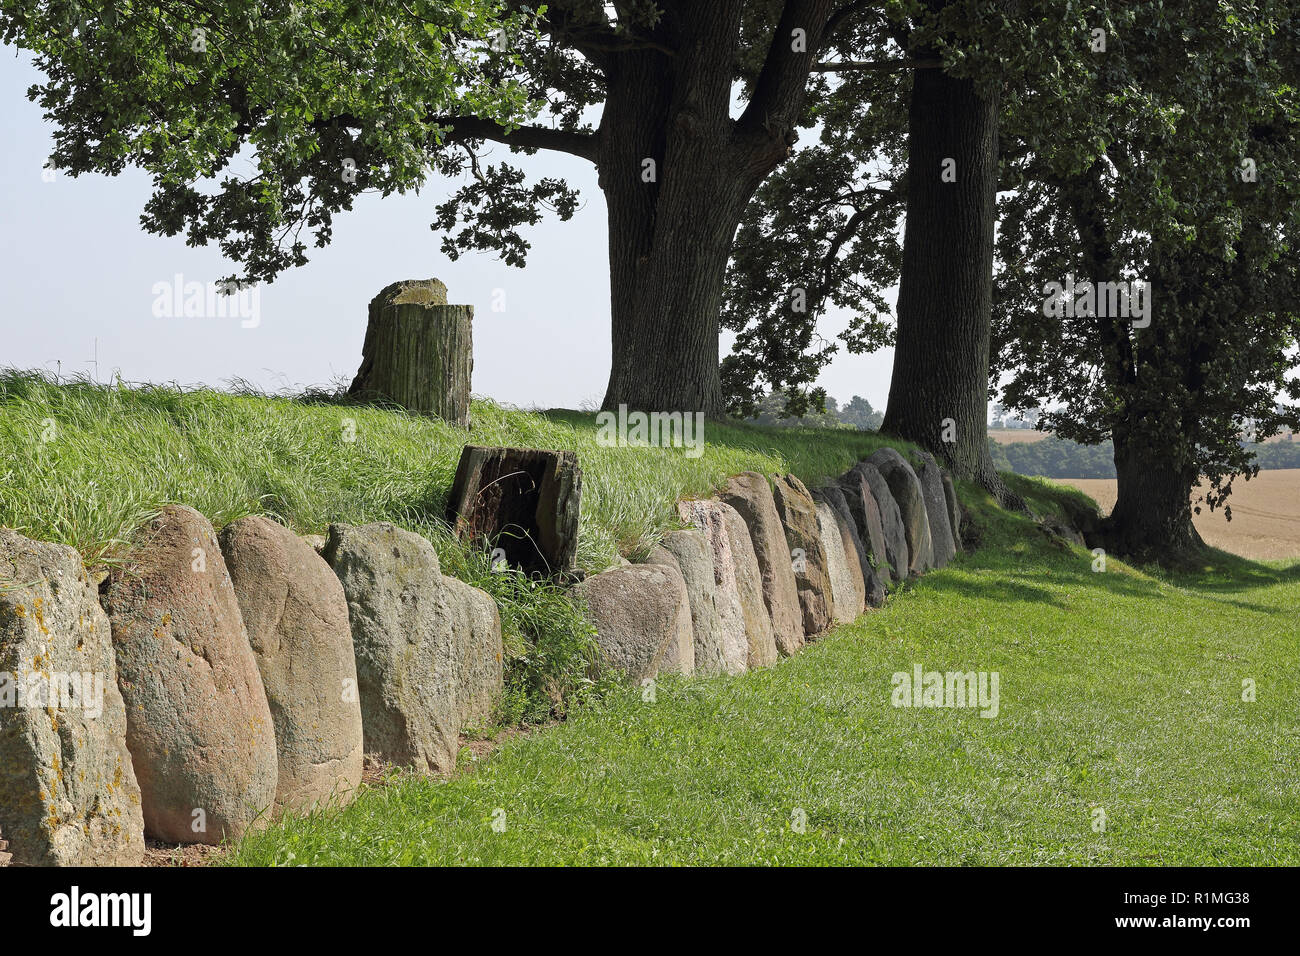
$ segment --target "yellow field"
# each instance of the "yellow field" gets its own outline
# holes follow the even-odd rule
[[[1300,556],[1300,469],[1262,470],[1254,480],[1234,482],[1234,492],[1229,501],[1233,519],[1227,522],[1221,509],[1211,513],[1202,506],[1202,512],[1193,520],[1204,541],[1213,546],[1251,559],[1280,559]],[[1078,488],[1094,498],[1104,513],[1108,513],[1116,500],[1116,481],[1112,479],[1057,479],[1061,483]]]
[[[990,428],[987,433],[996,443],[1002,445],[1016,443],[1034,443],[1050,437],[1053,433],[1029,429],[996,429]]]

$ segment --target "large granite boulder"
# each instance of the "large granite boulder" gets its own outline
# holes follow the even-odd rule
[[[718,590],[710,544],[704,533],[694,528],[666,531],[661,542],[662,550],[671,555],[684,579],[692,616],[695,674],[705,676],[731,672],[720,613],[717,606]],[[735,670],[744,670],[748,646],[741,633],[735,656]],[[659,549],[650,558],[654,561]]]
[[[734,508],[721,501],[723,520],[730,543],[737,589],[744,619],[744,628],[748,643],[747,668],[753,669],[771,666],[776,663],[779,653],[771,616],[763,595],[763,582],[760,564],[757,558],[746,522]]]
[[[719,495],[720,500],[732,506],[741,517],[747,527],[761,575],[763,598],[771,618],[774,637],[779,652],[786,657],[795,654],[804,644],[803,621],[790,551],[768,480],[757,472],[744,472],[730,478]]]
[[[955,556],[956,550],[943,480],[944,475],[933,456],[922,450],[919,454],[920,463],[915,472],[920,482],[931,534],[935,567],[942,568]]]
[[[492,723],[504,689],[504,653],[500,616],[495,600],[487,593],[455,578],[443,576],[444,597],[449,611],[449,619],[453,642],[453,660],[455,667],[455,696],[458,725],[462,728],[484,728]]]
[[[365,751],[389,762],[426,771],[447,772],[455,768],[460,722],[456,685],[461,666],[451,624],[451,616],[436,551],[425,538],[386,522],[357,526],[332,524],[323,556],[338,577],[346,597],[355,655]]]
[[[831,591],[827,554],[823,545],[816,506],[806,486],[794,475],[774,477],[773,494],[792,561],[805,636],[810,637],[821,633],[830,627],[832,622]]]
[[[863,597],[864,603],[869,604],[874,590],[879,590],[879,603],[884,604],[885,589],[880,577],[874,573],[868,545],[863,541],[852,513],[848,506],[845,492],[837,482],[830,481],[812,491],[815,503],[828,505],[831,509],[841,536],[850,574],[857,592]]]
[[[333,801],[350,803],[361,781],[364,759],[361,707],[356,690],[356,666],[346,598],[336,574],[310,545],[282,525],[259,515],[232,521],[218,537],[250,643],[257,662],[274,724],[278,762],[277,811],[302,811]]]
[[[728,529],[727,511],[735,511],[717,500],[684,500],[678,503],[679,514],[684,522],[692,525],[702,533],[709,545],[715,584],[715,607],[718,613],[720,647],[724,672],[731,674],[743,673],[748,667],[748,662],[755,654],[751,652],[751,636],[747,624],[746,603],[741,596],[741,583]],[[770,643],[775,653],[770,620],[765,612],[760,616],[766,628],[762,635],[755,633],[754,639],[759,646],[756,653],[762,657],[762,648]],[[761,583],[755,582],[759,594],[758,602],[761,606]],[[752,557],[752,544],[748,550]]]
[[[683,658],[664,663],[671,647],[679,656],[684,648],[690,648],[693,666],[693,636],[689,602],[684,581],[678,569],[660,565],[643,564],[613,568],[587,578],[578,588],[586,603],[597,632],[597,642],[606,665],[623,672],[634,682],[654,678],[672,666],[677,673],[690,673]]]
[[[910,464],[894,448],[881,448],[868,457],[868,463],[874,465],[885,479],[901,514],[907,541],[909,558],[908,571],[912,574],[920,574],[934,567],[934,549],[930,524],[920,481]]]
[[[139,864],[145,849],[139,788],[127,744],[125,707],[118,688],[110,625],[77,552],[70,547],[33,541],[0,527],[0,836],[10,845],[0,859],[33,866],[123,866]]]
[[[815,503],[819,534],[826,557],[826,567],[829,586],[828,595],[832,619],[835,624],[851,623],[864,611],[865,605],[860,567],[856,577],[852,574],[850,561],[857,562],[856,554],[851,560],[847,552],[839,521],[832,506],[824,500]]]
[[[856,465],[841,478],[841,485],[855,521],[872,557],[872,566],[887,587],[906,579],[910,555],[903,520],[883,475],[873,466],[863,462]]]
[[[656,545],[650,552],[645,563],[659,565],[669,570],[670,574],[681,575],[691,613],[691,628],[689,639],[683,634],[667,648],[660,666],[660,673],[694,674],[698,666],[695,653],[695,624],[694,603],[691,599],[691,587],[686,581],[680,565],[674,553],[661,545]]]
[[[128,562],[111,573],[103,602],[111,621],[119,687],[126,707],[127,741],[139,783],[146,834],[165,842],[214,844],[236,839],[256,820],[263,821],[276,800],[278,773],[275,728],[263,684],[216,535],[208,519],[190,507],[169,505],[141,530]]]

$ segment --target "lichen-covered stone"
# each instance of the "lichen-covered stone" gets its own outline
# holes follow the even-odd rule
[[[633,683],[658,676],[669,648],[690,646],[693,639],[689,603],[680,571],[660,565],[643,564],[610,569],[588,578],[578,586],[597,632],[597,642],[605,664],[625,674]]]
[[[461,721],[455,690],[461,665],[450,625],[451,616],[436,551],[425,538],[386,522],[357,526],[332,524],[323,556],[338,577],[346,597],[356,661],[365,750],[386,761],[424,771],[449,772],[455,765]]]
[[[879,449],[868,458],[868,462],[876,467],[885,479],[901,514],[907,540],[909,557],[908,569],[910,574],[921,574],[934,567],[934,549],[932,535],[921,483],[912,467],[896,449],[886,447]]]
[[[715,585],[715,606],[718,612],[719,644],[724,672],[737,675],[747,670],[751,652],[751,641],[746,622],[746,605],[741,596],[741,587],[726,518],[726,512],[735,510],[715,500],[692,499],[678,502],[678,510],[683,521],[692,525],[702,533],[709,546]],[[771,642],[774,650],[770,621],[764,610],[761,618],[766,636],[755,635],[760,645]]]
[[[349,803],[361,782],[364,760],[361,710],[357,692],[355,659],[346,599],[337,576],[311,545],[283,526],[262,516],[249,516],[229,524],[218,536],[268,701],[275,729],[278,763],[276,811],[302,811],[330,802]]]
[[[0,835],[8,844],[7,852],[17,864],[39,866],[122,866],[139,864],[144,854],[144,828],[139,789],[127,744],[125,707],[118,689],[110,626],[77,552],[70,547],[33,541],[0,527]]]
[[[672,555],[684,579],[692,614],[695,671],[697,675],[706,676],[731,672],[722,621],[718,609],[718,590],[710,545],[704,533],[696,529],[682,529],[665,532],[661,548]],[[741,635],[734,661],[736,671],[744,670],[747,654],[747,644]]]
[[[192,508],[170,505],[142,529],[128,562],[111,573],[103,603],[112,623],[118,682],[126,707],[128,743],[141,792],[146,835],[168,842],[214,844],[236,839],[256,821],[263,823],[275,800],[278,775],[274,726],[267,698],[215,532],[207,519]]]
[[[826,551],[823,544],[816,505],[804,484],[792,474],[774,478],[773,494],[792,560],[805,637],[812,637],[828,629],[832,624],[831,589]]]
[[[746,525],[760,572],[763,599],[771,619],[773,635],[779,652],[787,657],[797,653],[806,640],[790,550],[767,478],[755,472],[744,472],[729,478],[719,496],[720,500],[734,508]]]

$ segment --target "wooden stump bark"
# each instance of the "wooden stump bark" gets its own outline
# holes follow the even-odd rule
[[[581,496],[581,473],[575,452],[476,446],[468,445],[463,449],[447,508],[447,519],[462,540],[476,541],[489,548],[501,550],[508,566],[548,577],[566,576],[575,568]]]
[[[473,362],[472,341],[473,306],[446,304],[446,286],[437,279],[401,281],[388,286],[371,301],[361,365],[348,393],[356,397],[393,403],[413,412],[432,415],[468,428],[469,423],[470,389]]]

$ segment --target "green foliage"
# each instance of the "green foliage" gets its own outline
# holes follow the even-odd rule
[[[131,164],[152,174],[155,190],[140,221],[147,230],[164,235],[184,234],[191,245],[218,242],[226,256],[245,265],[245,279],[267,279],[306,260],[305,229],[319,247],[329,243],[335,215],[350,208],[361,189],[387,194],[419,188],[432,169],[453,173],[463,170],[465,158],[448,137],[447,116],[467,112],[507,130],[539,109],[525,84],[511,74],[516,54],[495,50],[490,42],[497,29],[519,37],[537,32],[536,13],[495,0],[230,0],[216,4],[122,2],[118,0],[12,0],[0,8],[0,38],[31,51],[49,80],[28,90],[56,126],[52,164],[75,175],[91,172],[115,175]],[[565,213],[566,197],[545,190]]]
[[[1197,0],[1172,7],[1158,2],[1127,4],[1120,10],[1098,10],[1089,22],[1110,22],[1108,47],[1079,78],[1084,109],[1061,108],[1058,135],[1047,137],[1016,122],[1016,102],[1008,104],[1006,184],[1016,189],[1002,200],[995,292],[993,378],[1005,377],[1001,400],[1011,408],[1043,409],[1043,425],[1071,440],[1092,444],[1113,436],[1120,453],[1181,475],[1189,485],[1204,475],[1212,486],[1206,500],[1214,508],[1230,494],[1233,477],[1257,469],[1239,437],[1248,421],[1261,439],[1300,423],[1300,407],[1277,398],[1300,399],[1300,385],[1293,373],[1300,320],[1295,305],[1300,288],[1296,244],[1300,231],[1300,72],[1296,54],[1300,23],[1291,2],[1231,3]],[[1129,318],[1044,315],[1046,282],[1064,282],[1069,274],[1090,282],[1143,280],[1150,283],[1150,326],[1134,328]],[[1244,172],[1247,158],[1258,172],[1253,182]]]
[[[868,400],[857,395],[841,410],[835,399],[826,395],[823,389],[816,389],[806,395],[775,390],[763,397],[756,407],[754,415],[747,421],[764,426],[806,428],[851,428],[868,431],[878,431],[884,413],[875,411]],[[805,409],[802,413],[797,412],[799,408]]]
[[[1116,479],[1113,444],[1109,440],[1093,445],[1085,445],[1054,436],[1037,442],[1017,442],[1001,444],[989,439],[990,451],[997,469],[1025,476],[1041,476],[1051,478],[1087,478]],[[1300,443],[1291,441],[1264,443],[1243,443],[1242,448],[1257,470],[1300,468]]]

